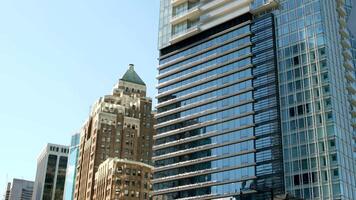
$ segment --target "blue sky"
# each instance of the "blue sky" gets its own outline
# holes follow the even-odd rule
[[[49,142],[63,144],[69,144],[71,134],[78,130],[88,115],[90,106],[98,97],[110,93],[113,86],[126,70],[129,63],[134,63],[136,70],[148,86],[148,94],[153,97],[155,93],[154,87],[156,83],[155,79],[158,53],[157,48],[158,14],[159,4],[158,0],[49,0],[0,0],[0,144],[0,195],[4,191],[6,180],[10,181],[13,177],[34,180],[36,169],[36,159],[44,145]]]

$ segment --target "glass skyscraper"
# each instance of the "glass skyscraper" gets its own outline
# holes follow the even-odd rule
[[[157,120],[154,151],[155,171],[153,183],[154,191],[154,199],[204,199],[237,198],[250,199],[267,199],[273,196],[288,194],[297,198],[310,199],[356,199],[356,159],[354,151],[355,143],[356,112],[352,109],[356,102],[353,97],[356,93],[354,88],[355,74],[352,36],[347,28],[347,24],[352,6],[352,1],[334,0],[213,0],[208,1],[190,0],[161,0],[159,42],[160,57],[159,62],[158,89]]]
[[[286,191],[300,197],[307,199],[356,199],[355,158],[352,153],[353,148],[354,126],[353,100],[352,96],[355,92],[354,85],[355,77],[351,51],[350,35],[346,26],[346,8],[351,1],[311,0],[295,1],[280,1],[280,6],[276,13],[278,44],[279,80],[281,99],[281,111],[285,174],[285,185]]]
[[[65,185],[64,189],[63,200],[71,200],[73,199],[75,183],[76,172],[77,160],[78,162],[79,149],[80,135],[81,134],[77,133],[71,136],[71,144],[69,148],[68,160],[66,174]]]

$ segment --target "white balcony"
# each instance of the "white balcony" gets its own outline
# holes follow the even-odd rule
[[[201,7],[202,10],[205,11],[211,10],[215,8],[224,4],[225,3],[227,3],[233,0],[213,0],[215,1],[211,1],[203,4]]]
[[[174,6],[181,4],[188,1],[189,0],[171,0],[171,5]]]
[[[356,95],[353,95],[349,97],[349,102],[354,106],[356,106]]]
[[[351,60],[353,58],[352,55],[351,51],[348,49],[343,51],[343,55],[346,60]]]
[[[353,128],[356,128],[356,122],[354,120],[352,123]]]
[[[343,47],[348,49],[351,48],[351,42],[347,39],[343,39],[341,42],[341,43]]]
[[[349,71],[354,71],[354,67],[352,61],[350,60],[348,60],[344,62],[344,67]]]
[[[251,10],[252,13],[255,14],[263,12],[267,10],[270,10],[274,8],[278,7],[278,2],[275,0],[265,0],[264,4],[257,7]]]
[[[340,25],[342,28],[346,28],[347,24],[346,20],[344,19],[346,18],[341,18],[343,17],[339,18],[339,20],[338,20]]]
[[[338,6],[337,10],[341,17],[342,15],[343,17],[346,16],[346,11],[343,6]]]
[[[356,118],[356,110],[352,110],[351,113],[352,117],[355,118]]]
[[[174,25],[178,24],[189,19],[194,19],[200,16],[201,12],[199,6],[194,6],[196,7],[191,8],[185,12],[182,13],[172,17],[170,22],[173,26]]]
[[[355,82],[356,81],[355,76],[353,72],[348,72],[350,73],[346,73],[346,79],[351,82]]]
[[[348,89],[349,93],[353,95],[356,94],[356,91],[354,87],[350,84],[347,86],[347,91]],[[355,125],[356,125],[356,124],[355,123]]]
[[[340,32],[341,36],[346,39],[349,39],[350,35],[347,29],[346,28],[346,27],[342,28],[341,27]]]
[[[171,43],[175,43],[183,40],[191,36],[200,32],[200,27],[199,25],[195,25],[195,26],[189,28],[183,31],[172,36],[170,40]]]

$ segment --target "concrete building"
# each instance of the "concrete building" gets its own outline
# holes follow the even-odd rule
[[[114,158],[109,158],[104,162],[100,165],[95,177],[95,181],[94,198],[92,199],[99,200],[105,200],[109,199],[118,200],[146,200],[150,199],[151,191],[151,181],[153,170],[153,166],[145,164],[141,162],[131,161],[122,159]]]
[[[72,200],[74,195],[75,182],[76,174],[76,169],[79,153],[79,149],[80,135],[81,134],[77,133],[71,137],[71,144],[69,150],[68,160],[66,174],[66,179],[65,183],[63,199],[66,200]]]
[[[309,199],[356,199],[356,155],[353,151],[355,144],[356,113],[354,108],[356,104],[355,73],[352,37],[347,27],[347,20],[351,20],[352,1],[315,0],[161,0],[159,34],[159,60],[157,120],[154,151],[155,171],[153,183],[154,191],[154,199],[206,199],[239,198],[242,193],[244,198],[265,199],[273,195],[283,195],[287,193],[298,198]]]
[[[12,183],[8,183],[7,189],[7,193],[5,199],[10,200],[31,200],[33,191],[34,182],[32,181],[25,180],[21,179],[13,179]]]
[[[6,187],[6,189],[4,195],[4,200],[9,200],[10,196],[11,187],[11,183],[9,182]]]
[[[32,200],[62,200],[63,196],[66,173],[67,164],[68,160],[69,147],[64,145],[52,144],[48,143],[44,148],[39,156],[37,160],[37,169]]]
[[[112,93],[101,98],[96,102],[92,108],[89,118],[82,128],[81,133],[79,156],[74,199],[79,200],[89,200],[93,199],[95,182],[95,176],[100,164],[109,158],[117,158],[146,163],[151,165],[153,138],[153,124],[154,120],[151,112],[152,100],[146,96],[146,85],[134,70],[134,66],[130,65],[129,69],[114,87]]]

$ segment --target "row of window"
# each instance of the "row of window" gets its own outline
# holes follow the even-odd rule
[[[170,61],[174,60],[178,58],[183,57],[194,54],[212,46],[214,46],[222,43],[236,37],[240,35],[249,33],[250,32],[250,28],[249,26],[245,26],[234,30],[230,32],[210,40],[190,48],[186,50],[180,52],[171,56],[164,58],[160,60],[160,65],[162,65]],[[165,71],[161,72],[164,73],[164,72]]]
[[[319,153],[324,153],[326,150],[326,146],[324,142],[317,142],[319,143],[314,143],[302,145],[295,146],[289,147],[290,148],[283,150],[285,151],[284,155],[284,159],[287,160],[298,159],[301,157],[303,157],[313,155]],[[330,140],[327,148],[329,152],[330,151],[336,150],[335,140]]]
[[[252,73],[251,69],[246,69],[246,70],[229,75],[212,81],[198,85],[182,91],[171,94],[168,96],[173,96],[176,98],[177,98],[196,92],[219,86],[248,77],[249,77],[253,74]]]
[[[203,196],[211,194],[214,195],[219,195],[236,194],[240,192],[240,188],[242,190],[246,190],[251,189],[255,187],[255,181],[253,180],[248,180],[241,182],[237,182],[219,185],[212,186],[208,187],[199,188],[188,190],[178,192],[168,193],[163,195],[159,195],[154,197],[154,200],[167,199],[174,199],[191,197],[196,196]]]
[[[298,160],[287,162],[285,162],[285,173],[289,174],[291,173],[293,174],[298,173],[301,171],[309,171],[312,169],[317,169],[318,165],[320,167],[324,167],[338,164],[338,160],[337,155],[336,153],[329,155],[329,161],[326,160],[328,159],[324,156],[320,156],[319,158],[314,157],[305,159]],[[319,161],[319,165],[318,163],[317,160],[318,159]]]
[[[209,92],[190,98],[183,100],[174,104],[173,104],[159,108],[159,112],[162,111],[166,111],[195,103],[196,103],[219,97],[236,93],[245,89],[252,86],[252,81],[250,80],[249,80],[241,82]],[[165,97],[158,99],[159,103],[172,99],[177,98],[174,96],[167,96],[169,97]]]
[[[225,110],[211,114],[192,119],[187,120],[176,124],[166,126],[162,128],[157,129],[157,133],[162,133],[186,127],[205,122],[216,120],[226,119],[227,118],[240,115],[253,110],[252,105],[251,103]]]
[[[68,148],[64,148],[60,147],[50,146],[49,150],[50,148],[50,152],[51,151],[64,153],[68,154],[69,153],[69,149]]]
[[[175,83],[168,86],[163,87],[158,90],[158,93],[160,93],[179,87],[199,81],[215,75],[219,75],[224,73],[239,69],[248,65],[251,64],[251,58],[245,58],[247,59],[240,60],[224,66],[219,68],[217,68],[207,72],[182,81],[176,82]]]
[[[204,175],[197,176],[171,181],[166,182],[154,185],[154,190],[159,190],[171,188],[179,186],[181,186],[200,183],[209,182],[219,182],[235,180],[255,176],[255,167],[245,167],[247,168],[243,168],[226,171],[215,173]]]
[[[221,109],[228,106],[232,106],[247,100],[252,100],[252,92],[246,92],[248,93],[243,93],[239,95],[234,96],[217,101],[200,106],[180,112],[165,116],[165,117],[158,118],[156,122],[161,123],[171,120],[176,119],[187,116],[196,114],[205,111],[212,109]]]
[[[160,172],[155,172],[154,176],[155,178],[156,179],[165,177],[174,176],[180,174],[188,173],[203,170],[219,169],[224,168],[238,166],[250,164],[253,164],[254,162],[255,157],[253,153],[248,153],[250,154],[246,154],[227,158],[212,161],[186,166],[167,170]]]
[[[172,164],[176,164],[178,163],[201,158],[207,157],[227,155],[234,153],[237,153],[243,151],[253,150],[254,148],[254,142],[252,141],[245,141],[247,142],[243,142],[215,148],[201,151],[183,155],[173,157],[174,155],[171,157],[167,159],[159,160],[155,161],[155,165],[156,167],[160,167]]]
[[[159,83],[161,83],[177,78],[179,78],[185,75],[190,74],[199,70],[200,70],[216,65],[218,65],[229,62],[243,56],[245,56],[252,52],[250,47],[246,47],[246,48],[241,49],[225,55],[202,63],[186,69],[184,70],[165,77],[159,80]]]
[[[227,131],[235,129],[242,126],[252,125],[253,123],[253,117],[254,116],[250,115],[245,117],[219,123],[207,126],[177,134],[158,139],[156,141],[156,145],[158,145],[166,143],[171,142],[190,137],[216,131],[218,132],[221,131]]]
[[[253,128],[247,128],[249,129],[238,130],[240,131],[229,132],[229,133],[211,137],[209,138],[202,139],[188,143],[181,144],[179,145],[166,148],[157,150],[155,152],[155,156],[158,156],[186,149],[194,148],[200,146],[210,144],[219,144],[231,141],[236,141],[244,138],[253,136]]]
[[[250,42],[250,38],[249,37],[245,37],[245,38],[240,39],[230,43],[214,49],[201,54],[188,59],[172,65],[168,67],[161,70],[160,69],[160,74],[163,74],[174,69],[176,69],[180,67],[183,67],[190,64],[194,62],[200,61],[210,56],[215,55],[223,54],[223,53],[238,47],[249,43]]]

